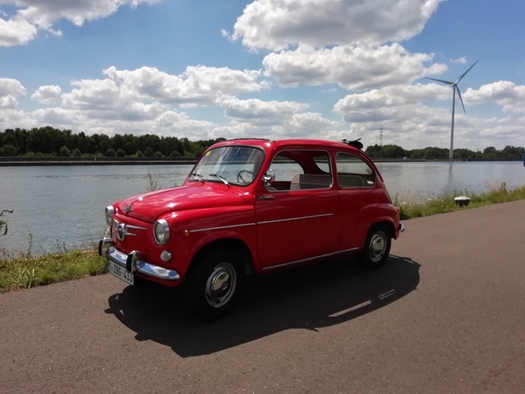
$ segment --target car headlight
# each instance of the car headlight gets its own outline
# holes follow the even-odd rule
[[[168,224],[166,220],[162,219],[155,221],[154,228],[154,235],[156,242],[162,245],[167,243],[169,239],[170,233],[169,225]]]
[[[112,222],[112,218],[115,213],[115,210],[113,206],[109,206],[105,208],[105,215],[106,221],[109,226],[111,226]]]

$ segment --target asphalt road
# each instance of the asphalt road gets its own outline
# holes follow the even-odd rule
[[[182,309],[177,292],[165,288],[149,287],[147,292],[141,292],[108,275],[0,295],[0,393],[205,393],[525,393],[525,201],[515,202],[407,221],[407,231],[394,244],[391,257],[383,269],[373,272],[361,272],[352,261],[339,259],[250,281],[243,298],[233,313],[226,318],[212,323],[200,321]]]

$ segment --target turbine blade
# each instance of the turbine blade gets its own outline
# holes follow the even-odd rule
[[[427,79],[431,80],[436,81],[450,85],[454,85],[454,82],[442,80],[428,77],[425,77],[425,79]]]
[[[466,114],[465,106],[464,105],[460,91],[458,86],[456,85],[455,87],[457,91],[461,103],[465,114]]]
[[[456,84],[460,82],[467,73],[476,65],[479,60],[479,58],[470,68],[461,75],[455,83],[456,83]]]

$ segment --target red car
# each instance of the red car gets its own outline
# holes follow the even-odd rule
[[[208,149],[192,170],[182,186],[138,195],[117,202],[106,208],[106,220],[110,227],[99,246],[99,254],[107,258],[108,271],[130,285],[146,280],[169,286],[183,285],[187,301],[194,311],[207,318],[216,318],[230,310],[239,293],[244,277],[249,274],[262,274],[344,254],[356,254],[357,261],[366,269],[378,269],[388,258],[392,239],[397,239],[403,227],[400,223],[399,210],[393,205],[382,178],[372,160],[359,149],[348,143],[303,139],[293,140],[239,139],[218,143]]]

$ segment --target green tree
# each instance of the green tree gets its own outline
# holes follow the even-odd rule
[[[82,156],[81,153],[80,149],[78,147],[74,149],[72,153],[72,156],[76,158],[80,158]]]
[[[63,157],[70,157],[71,155],[71,151],[65,146],[63,146],[60,150],[60,156]]]
[[[147,147],[144,152],[144,156],[147,157],[153,157],[154,155],[154,151],[149,147]]]
[[[126,157],[126,154],[124,150],[122,149],[118,149],[116,152],[116,156],[119,157]]]
[[[382,156],[382,157],[391,158],[398,158],[409,157],[410,153],[399,146],[395,145],[384,145],[381,150]]]
[[[491,160],[496,158],[498,153],[495,147],[491,146],[487,147],[486,147],[483,152],[483,158]]]
[[[4,145],[0,150],[0,156],[11,157],[13,157],[17,155],[17,149],[14,145],[10,144],[6,144],[8,145]]]
[[[112,149],[114,148],[110,148],[106,150],[105,155],[107,157],[115,157],[116,154],[114,150]]]

